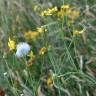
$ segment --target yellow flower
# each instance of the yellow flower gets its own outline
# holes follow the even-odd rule
[[[31,33],[31,39],[34,39],[39,36],[39,33],[35,31],[34,31],[32,32]]]
[[[35,61],[35,56],[33,52],[31,50],[30,53],[28,55],[30,58],[27,63],[27,65],[28,67],[32,66],[34,59]]]
[[[83,30],[79,31],[81,30],[74,30],[73,35],[73,36],[82,34],[85,30],[84,28]]]
[[[69,16],[73,19],[75,19],[79,17],[80,16],[80,12],[75,10],[69,12]]]
[[[34,40],[40,35],[40,34],[47,31],[48,30],[41,27],[39,29],[38,27],[36,31],[29,31],[24,33],[24,36],[26,40],[31,40],[29,39]]]
[[[62,5],[60,11],[58,11],[57,16],[61,18],[62,18],[70,13],[71,10],[69,5]]]
[[[39,32],[33,31],[27,31],[29,32],[25,32],[24,35],[25,39],[30,40],[31,39],[35,39],[39,36]]]
[[[65,12],[62,10],[60,10],[57,14],[59,18],[63,18],[65,16]]]
[[[37,11],[39,8],[39,6],[37,5],[34,6],[34,11]]]
[[[11,40],[11,38],[9,38],[8,45],[9,49],[12,50],[16,49],[16,44],[14,40]]]
[[[55,8],[50,8],[47,10],[43,10],[45,11],[41,12],[41,16],[48,16],[53,15],[56,11],[57,13],[58,8],[57,10],[57,7],[53,7]]]
[[[48,9],[48,12],[51,14],[55,13],[57,11],[57,7],[53,7],[55,8]]]
[[[53,78],[51,77],[50,76],[47,80],[47,83],[48,87],[52,87],[54,84]]]
[[[46,29],[45,29],[41,27],[36,29],[38,30],[37,31],[40,33],[46,32],[48,30]]]
[[[29,59],[35,59],[35,56],[33,52],[31,50],[28,56],[31,58]]]
[[[63,16],[68,16],[72,18],[73,19],[75,19],[79,17],[80,16],[80,12],[76,10],[72,10],[72,7],[71,9],[69,5],[62,5],[60,11],[58,11],[57,16],[61,18],[65,17]]]
[[[50,15],[45,9],[42,13],[41,11],[41,16],[49,16]]]
[[[42,47],[39,51],[39,55],[44,55],[47,50],[45,47]]]
[[[62,4],[61,9],[65,9],[63,10],[67,9],[66,10],[70,8],[70,5],[63,5]]]

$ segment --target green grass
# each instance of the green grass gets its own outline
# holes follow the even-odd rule
[[[24,96],[96,96],[96,5],[96,1],[94,0],[0,0],[0,88],[5,91],[3,92],[8,96],[23,96],[19,94],[24,94]],[[43,10],[47,9],[50,7],[57,6],[59,9],[59,7],[64,4],[68,4],[75,7],[75,9],[79,10],[80,12],[80,16],[71,27],[68,27],[67,25],[69,18],[66,17],[62,20],[57,20],[56,16],[41,17],[40,14]],[[36,58],[32,66],[28,67],[26,65],[26,57],[21,59],[19,59],[15,56],[15,52],[13,52],[9,51],[8,44],[7,45],[9,36],[15,39],[16,43],[23,42],[27,42],[31,45],[31,49],[34,53],[36,56]],[[23,34],[28,31],[31,30],[33,31],[37,29],[35,28],[42,27],[47,29],[47,32],[44,33],[39,36],[36,40],[32,40],[28,41],[24,38]],[[72,31],[78,28],[80,29],[85,28],[86,30],[84,33],[74,37],[72,34]],[[48,48],[49,44],[52,47],[43,55],[45,56],[39,56],[38,53],[40,48],[44,47]],[[47,83],[46,82],[49,76],[53,76],[52,77],[54,81],[54,85],[52,88],[48,87]],[[34,11],[34,6],[39,6],[39,9],[36,11]],[[3,75],[6,73],[7,71],[7,75]],[[16,22],[16,18],[18,19]]]

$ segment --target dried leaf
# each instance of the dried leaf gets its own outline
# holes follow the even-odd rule
[[[45,95],[41,90],[41,84],[38,88],[37,93],[38,91],[38,95],[36,96],[45,96]]]

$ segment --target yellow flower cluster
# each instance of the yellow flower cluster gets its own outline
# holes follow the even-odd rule
[[[29,31],[24,33],[24,36],[26,40],[34,40],[42,33],[46,31],[46,29],[42,28],[37,28],[37,30],[35,31]]]
[[[78,16],[79,18],[80,12],[76,10],[72,10],[70,6],[68,5],[62,5],[60,11],[58,11],[57,15],[58,13],[58,17],[63,18],[64,16],[68,16],[72,19],[76,19]]]
[[[70,6],[68,5],[62,5],[60,9],[60,11],[58,11],[57,15],[59,16],[57,17],[63,18],[64,16],[69,14],[70,10]]]
[[[48,16],[52,15],[58,11],[57,7],[53,7],[55,8],[50,8],[47,10],[43,10],[45,11],[41,12],[41,16]]]
[[[8,46],[10,50],[12,50],[16,49],[16,45],[15,41],[10,38],[9,37]]]
[[[49,10],[43,10],[45,11],[41,12],[41,16],[49,16],[55,14],[57,14],[58,17],[62,19],[64,16],[68,16],[72,19],[76,19],[78,16],[79,18],[80,12],[76,10],[74,10],[69,6],[71,5],[62,5],[59,11],[57,7],[51,8],[47,9]]]
[[[34,51],[30,51],[30,53],[28,55],[30,58],[27,63],[28,68],[29,67],[32,66],[34,59],[35,61],[35,56],[33,52]]]
[[[75,10],[71,11],[70,10],[69,16],[73,19],[75,19],[79,17],[80,16],[80,12]]]
[[[29,32],[25,32],[24,35],[25,39],[30,40],[30,39],[34,39],[38,37],[39,33],[35,31],[27,31]]]

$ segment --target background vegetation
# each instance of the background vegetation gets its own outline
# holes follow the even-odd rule
[[[0,94],[5,94],[8,96],[96,96],[96,0],[0,0]],[[15,51],[10,51],[8,45],[8,43],[9,37],[14,40],[17,44],[20,42],[26,42],[31,45],[31,50],[32,50],[35,56],[35,60],[31,61],[31,65],[29,64],[31,66],[25,65],[28,63],[29,57],[19,58],[18,59],[15,55]],[[41,13],[49,8],[52,8],[56,6],[59,12],[62,5],[68,5],[72,6],[72,8],[79,11],[80,15],[75,21],[70,23],[70,19],[65,16],[63,18],[58,18],[56,14],[57,14],[57,12],[50,16],[41,16]],[[36,31],[36,29],[41,27],[43,28],[47,31],[40,34],[39,35],[39,36],[34,39],[34,35],[32,34],[33,37],[29,38],[30,34],[28,36],[24,35],[25,33],[30,31],[32,32]],[[83,30],[81,29],[85,28],[85,30],[82,34],[78,34],[75,36],[73,36],[73,31],[76,29]],[[39,54],[41,48],[45,48],[44,54],[42,55]]]

